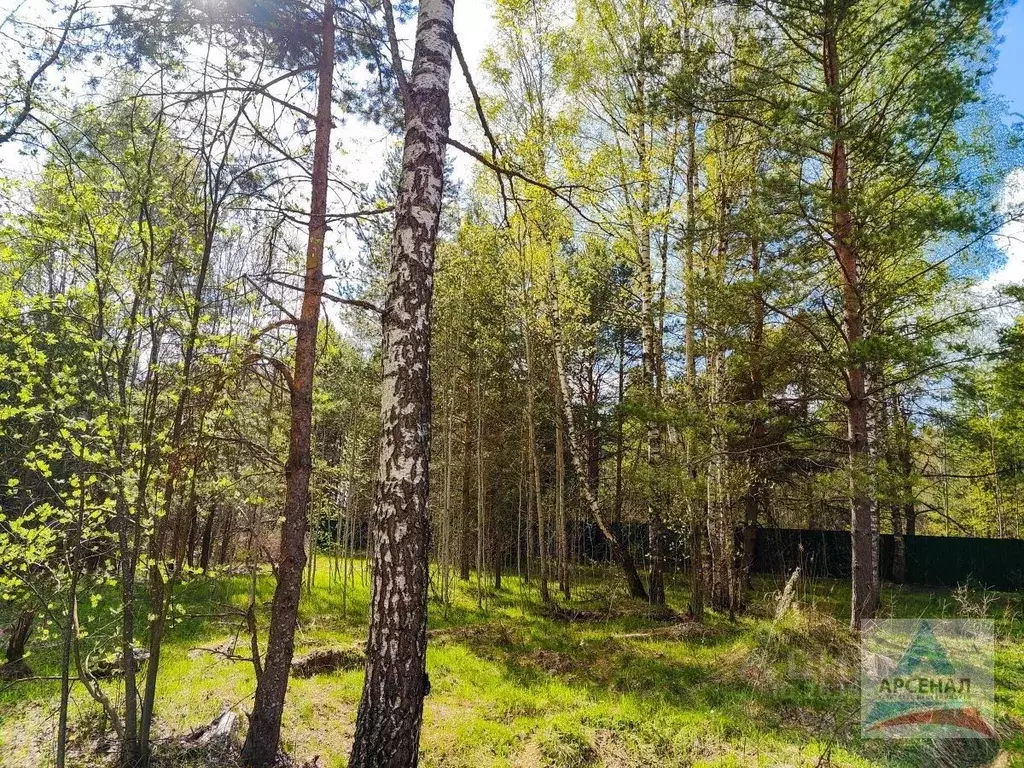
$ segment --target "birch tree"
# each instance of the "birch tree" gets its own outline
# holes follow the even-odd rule
[[[442,206],[445,155],[450,119],[448,92],[452,57],[454,0],[421,0],[417,19],[415,53],[410,76],[406,79],[395,42],[392,54],[403,97],[405,134],[401,176],[396,202],[387,297],[383,318],[383,371],[380,454],[373,516],[371,606],[365,677],[349,764],[358,768],[417,765],[424,697],[429,689],[426,666],[429,524],[428,512],[431,402],[430,351],[435,251]]]

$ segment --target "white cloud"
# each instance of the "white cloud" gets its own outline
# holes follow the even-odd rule
[[[1006,263],[987,277],[979,287],[980,291],[989,292],[1003,285],[1024,282],[1024,168],[1017,168],[1008,175],[1004,183],[999,206],[1000,213],[1013,217],[993,236],[995,243],[1006,255]]]

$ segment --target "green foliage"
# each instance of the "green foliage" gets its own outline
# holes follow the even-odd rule
[[[99,347],[75,314],[81,296],[46,297],[25,295],[12,277],[0,274],[0,403],[0,536],[0,586],[6,603],[23,601],[43,572],[57,568],[56,558],[68,555],[73,536],[89,539],[104,535],[112,510],[109,476],[117,468],[112,448],[112,415],[97,396],[96,361]],[[47,575],[59,580],[59,569]]]

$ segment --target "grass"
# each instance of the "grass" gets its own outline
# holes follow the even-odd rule
[[[542,608],[519,578],[506,578],[503,590],[479,590],[475,581],[457,584],[448,608],[432,600],[428,670],[433,687],[424,711],[422,766],[547,766],[839,766],[1024,765],[1024,598],[1001,594],[987,609],[998,625],[997,700],[1001,745],[986,744],[974,760],[943,755],[931,744],[859,738],[858,650],[844,627],[849,593],[846,584],[823,579],[800,584],[796,609],[779,623],[769,619],[781,580],[757,580],[748,611],[734,621],[713,613],[702,627],[660,620],[644,605],[627,600],[611,574],[594,570],[579,573],[573,601],[560,607],[578,612],[575,621]],[[201,649],[227,648],[240,627],[223,605],[245,606],[248,586],[244,577],[197,578],[179,590],[182,618],[168,637],[159,676],[158,729],[163,738],[206,724],[226,708],[248,708],[255,685],[251,664]],[[344,766],[351,741],[363,672],[359,669],[291,680],[284,722],[284,747],[303,760],[319,754],[321,766]],[[58,689],[53,680],[0,684],[0,766],[38,768],[51,764]],[[303,595],[296,653],[331,647],[351,647],[365,640],[368,589],[361,562],[343,614],[340,584],[331,581],[329,560],[322,555],[314,587]],[[961,608],[949,592],[888,587],[882,612],[890,617],[955,616]],[[81,687],[74,686],[71,711],[75,766],[101,765],[95,742],[102,728],[98,711]],[[92,639],[112,635],[116,601],[112,594],[82,608]],[[36,636],[29,662],[38,677],[57,673],[57,641]],[[264,633],[273,582],[264,575],[257,585]],[[684,580],[670,581],[669,604],[682,608],[688,595]],[[245,655],[248,644],[243,630],[235,652]]]

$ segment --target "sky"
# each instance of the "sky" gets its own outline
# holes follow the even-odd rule
[[[1024,0],[1018,0],[1010,9],[1000,29],[999,54],[990,84],[991,91],[1004,99],[1011,114],[1010,122],[1024,121]],[[381,172],[383,156],[394,140],[378,128],[356,120],[347,120],[336,133],[341,149],[339,160],[349,180],[373,185]],[[493,34],[493,0],[457,0],[455,14],[456,31],[470,66],[480,84],[480,62]],[[1014,221],[1003,227],[995,236],[996,245],[1006,253],[1006,263],[989,275],[981,288],[989,289],[1008,282],[1024,282],[1024,221]],[[478,144],[479,132],[467,88],[456,63],[452,78],[452,135],[471,144]],[[1001,197],[1001,206],[1006,210],[1017,208],[1024,210],[1024,167],[1008,175]],[[456,177],[466,180],[471,177],[475,161],[457,152],[453,154]],[[407,58],[411,58],[415,18],[398,30]],[[0,0],[0,17],[14,8],[42,4],[45,0]],[[10,167],[18,162],[10,152],[0,152],[0,164]]]
[[[455,8],[455,31],[479,89],[481,84],[480,63],[493,35],[493,0],[457,0]],[[348,138],[353,147],[349,154],[351,163],[346,170],[361,182],[372,184],[380,174],[380,150],[395,139],[374,126],[353,123],[348,128]],[[457,61],[453,60],[453,71],[451,81],[452,126],[451,131],[453,137],[471,145],[477,144],[475,139],[480,132],[477,128],[478,121]],[[412,40],[415,33],[415,16],[408,22],[401,25],[398,31],[408,70],[411,64]],[[461,153],[454,152],[452,156],[456,177],[466,182],[471,178],[476,161]]]
[[[1024,113],[1024,2],[1018,1],[1010,10],[1000,32],[1003,39],[1000,49],[997,67],[992,80],[993,91],[1003,95],[1011,105],[1011,109],[1018,113]]]
[[[991,82],[992,91],[1003,96],[1017,121],[1024,120],[1024,2],[1018,1],[1010,10],[1000,31],[1002,38],[995,70]],[[991,289],[1003,284],[1024,282],[1024,221],[1015,220],[1005,225],[995,237],[996,245],[1006,253],[1006,263],[990,275],[982,285],[982,289]],[[1005,183],[1000,204],[1004,211],[1024,209],[1024,167],[1010,173]]]

